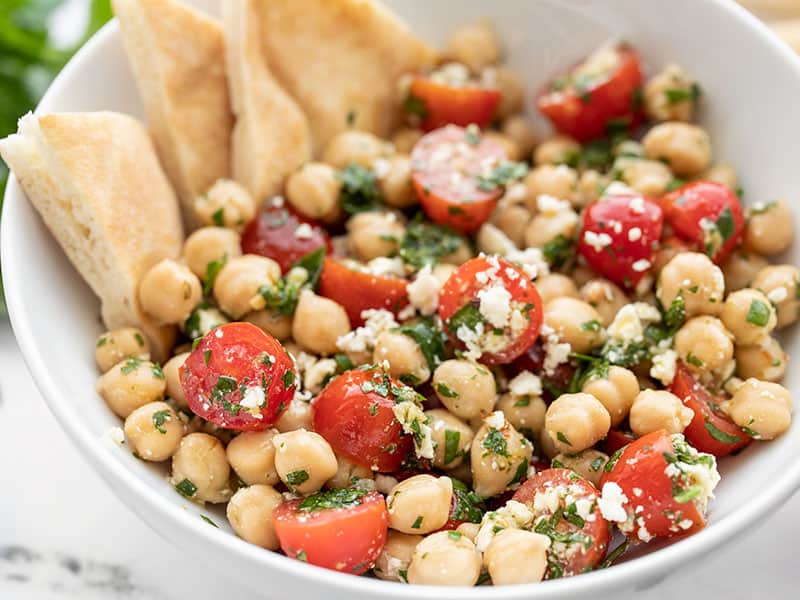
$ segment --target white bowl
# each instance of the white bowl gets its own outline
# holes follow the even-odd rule
[[[195,558],[261,593],[339,599],[378,597],[387,599],[556,598],[598,595],[648,587],[676,569],[701,564],[703,556],[721,543],[749,532],[800,486],[800,422],[778,441],[753,445],[739,456],[723,460],[723,478],[710,511],[710,525],[699,534],[656,551],[640,551],[641,556],[600,572],[533,585],[463,589],[408,586],[323,570],[252,546],[231,535],[222,515],[187,505],[165,480],[165,472],[141,462],[109,441],[107,431],[121,424],[95,393],[94,341],[101,330],[96,299],[78,277],[12,178],[7,189],[2,225],[2,265],[11,320],[24,357],[48,405],[69,436],[124,501],[157,531],[186,551],[188,561]],[[422,35],[439,44],[455,24],[491,15],[501,33],[512,66],[527,78],[530,90],[536,90],[556,69],[566,67],[608,38],[624,38],[636,46],[652,69],[674,60],[695,73],[707,94],[702,122],[710,130],[717,158],[737,166],[747,201],[787,198],[796,204],[800,178],[794,142],[800,138],[800,120],[795,116],[800,90],[800,62],[768,30],[742,9],[724,0],[505,1],[445,0],[429,3],[395,0],[388,2]],[[111,23],[86,45],[57,78],[38,108],[39,112],[109,109],[142,116],[142,110],[115,23]],[[790,390],[800,392],[800,375],[791,368],[786,379]],[[790,353],[798,354],[798,337],[792,334],[785,345]],[[222,528],[214,529],[198,517],[208,513]],[[800,264],[798,245],[784,260]],[[194,3],[216,10],[217,1],[203,0]]]

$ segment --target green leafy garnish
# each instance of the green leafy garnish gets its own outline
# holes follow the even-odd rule
[[[176,485],[175,484],[175,488],[182,496],[189,498],[193,497],[197,491],[197,487],[188,479],[184,479]]]
[[[445,447],[444,464],[446,465],[450,463],[458,457],[460,453],[460,432],[455,430],[445,430]]]
[[[226,252],[221,259],[212,261],[206,265],[205,278],[203,289],[204,296],[209,296],[213,288],[217,275],[227,262],[228,256]]]
[[[558,430],[557,435],[557,439],[561,442],[570,446],[572,446],[572,444],[564,433]]]
[[[454,504],[451,519],[458,521],[463,521],[473,523],[480,523],[483,516],[482,499],[475,492],[470,490],[462,481],[451,477],[453,488]]]
[[[528,166],[524,163],[509,161],[503,161],[496,166],[488,176],[479,175],[477,179],[477,187],[484,191],[492,191],[504,187],[512,181],[523,178],[528,173]]]
[[[703,490],[702,486],[694,485],[695,486],[690,486],[676,494],[674,492],[673,497],[677,503],[686,503],[696,498],[701,494]]]
[[[300,293],[305,288],[315,290],[323,267],[325,253],[324,246],[302,257],[291,268],[300,267],[306,270],[307,277],[304,281],[288,276],[283,276],[273,285],[266,285],[259,288],[259,293],[266,302],[266,308],[282,315],[292,315],[296,308]]]
[[[307,471],[303,470],[299,470],[288,473],[286,476],[286,482],[291,486],[296,486],[300,485],[308,480],[309,478]]]
[[[747,322],[757,326],[763,327],[768,324],[770,315],[770,307],[765,303],[755,298],[751,303],[746,318]]]
[[[379,206],[381,199],[381,195],[377,185],[377,178],[374,172],[357,164],[351,164],[337,174],[338,178],[342,185],[340,200],[343,210],[349,214],[353,214],[372,210]]]
[[[121,373],[126,375],[131,373],[137,369],[138,367],[142,365],[144,361],[142,359],[132,356],[130,356],[125,359],[125,362],[121,368]]]
[[[560,234],[553,239],[547,242],[543,245],[542,252],[544,257],[551,267],[556,268],[560,267],[573,258],[575,250],[574,242],[570,239]]]
[[[218,528],[218,525],[208,517],[205,515],[203,515],[201,513],[200,517],[202,520],[216,528]]]
[[[427,107],[424,101],[420,98],[409,93],[404,100],[403,104],[403,108],[406,113],[417,116],[421,119],[426,119],[428,112]]]
[[[689,350],[685,359],[687,363],[688,363],[699,368],[703,367],[703,361],[697,357]]]
[[[163,427],[166,422],[171,418],[171,410],[166,409],[164,410],[158,411],[152,414],[152,420],[153,424],[157,431],[162,434],[166,434],[167,430]]]
[[[424,221],[420,213],[409,224],[404,237],[400,244],[398,252],[403,261],[415,267],[420,268],[426,265],[434,265],[443,257],[455,252],[463,242],[463,237],[453,230],[445,226]]]
[[[422,515],[418,515],[414,522],[411,526],[412,529],[420,529],[421,526],[423,521],[423,517]]]
[[[445,357],[445,343],[447,340],[447,336],[441,329],[437,328],[431,317],[424,317],[401,325],[398,329],[399,332],[410,337],[417,343],[432,372],[444,359]]]
[[[702,94],[700,86],[696,83],[692,83],[688,89],[677,88],[664,90],[665,95],[669,104],[675,104],[686,101],[696,102]]]
[[[217,227],[224,227],[224,207],[220,207],[211,215],[212,221]]]
[[[359,505],[362,497],[366,495],[369,491],[359,488],[345,488],[341,489],[332,489],[319,492],[307,497],[299,504],[298,509],[302,511],[312,512],[322,510],[346,508],[350,508]]]
[[[481,314],[478,307],[471,303],[468,303],[451,316],[447,323],[447,327],[451,332],[456,333],[462,326],[474,332],[479,324],[485,322]]]
[[[450,388],[445,384],[441,382],[437,382],[435,386],[436,392],[440,395],[447,398],[458,398],[459,394]]]
[[[716,440],[725,444],[735,444],[741,442],[741,438],[735,435],[732,435],[722,431],[707,419],[704,421],[704,427],[709,434]]]
[[[598,320],[592,319],[581,324],[580,329],[584,331],[598,332],[601,331],[602,327],[601,323]]]
[[[489,452],[500,456],[507,457],[509,456],[507,440],[497,428],[490,427],[488,432],[481,444],[483,448]]]

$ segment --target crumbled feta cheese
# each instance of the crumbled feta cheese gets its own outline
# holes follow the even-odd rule
[[[629,500],[618,484],[614,482],[606,482],[603,486],[601,495],[597,502],[603,516],[607,520],[620,523],[625,521],[628,517],[625,505]]]
[[[125,444],[125,435],[123,429],[119,427],[115,426],[110,428],[103,437],[107,440],[113,444],[117,446],[121,446]]]
[[[521,250],[517,250],[506,255],[505,258],[511,262],[519,265],[532,281],[541,276],[549,274],[549,266],[542,253],[541,249],[532,247]]]
[[[778,304],[784,301],[788,297],[788,293],[785,287],[778,287],[767,292],[767,298],[774,304]]]
[[[416,313],[416,309],[412,304],[408,304],[402,309],[397,313],[397,317],[400,321],[404,321],[410,319],[414,317]]]
[[[295,229],[295,237],[302,240],[309,239],[313,236],[313,229],[310,224],[306,223],[302,223]]]
[[[382,179],[388,175],[391,170],[391,162],[384,158],[378,158],[373,161],[372,170],[377,179]]]
[[[503,428],[505,424],[505,414],[501,411],[495,411],[483,419],[484,423],[493,428],[499,430]]]
[[[637,227],[632,227],[628,232],[628,241],[635,242],[642,238],[642,232],[641,228]]]
[[[365,266],[367,271],[372,274],[379,276],[386,276],[405,277],[405,267],[401,258],[397,257],[392,258],[384,257],[376,257],[368,262]]]
[[[627,195],[637,193],[632,188],[619,181],[612,181],[605,189],[602,194],[602,197],[609,197],[619,195]]]
[[[478,550],[482,552],[486,550],[494,536],[502,530],[511,528],[520,529],[524,529],[528,527],[533,523],[534,515],[528,507],[524,504],[514,500],[509,500],[504,506],[494,511],[487,512],[483,517],[479,530],[475,538],[475,543]]]
[[[493,326],[499,328],[504,328],[508,323],[511,312],[511,294],[506,288],[501,285],[495,285],[478,291],[479,306],[479,310],[482,316]]]
[[[520,373],[509,382],[509,390],[512,395],[520,397],[525,396],[541,396],[542,392],[542,387],[540,378],[527,370]]]
[[[250,386],[252,387],[247,387],[239,405],[247,409],[256,409],[264,404],[266,400],[265,394],[263,388],[260,386]]]
[[[395,320],[393,313],[389,311],[381,309],[370,309],[362,312],[362,318],[366,319],[364,325],[338,338],[336,344],[338,349],[344,352],[361,353],[374,349],[375,343],[378,336],[385,331],[395,328],[399,325]]]
[[[636,272],[643,272],[648,270],[652,265],[650,261],[646,259],[639,259],[632,264],[632,269]]]
[[[571,203],[567,200],[562,200],[551,195],[546,194],[542,194],[537,197],[537,206],[539,213],[546,215],[555,215],[562,212],[572,211]]]
[[[665,385],[669,385],[673,380],[675,376],[677,360],[677,353],[670,349],[652,356],[652,365],[650,371],[650,376],[658,380]]]
[[[611,245],[613,241],[609,234],[603,232],[599,233],[589,231],[584,232],[584,241],[597,252],[601,252],[606,247]]]
[[[438,299],[441,288],[441,284],[438,278],[433,275],[431,266],[425,265],[416,275],[414,281],[407,286],[407,290],[410,303],[423,315],[431,315],[435,313],[438,307]]]
[[[402,425],[404,432],[412,436],[416,455],[421,458],[433,459],[434,455],[434,447],[431,435],[432,431],[430,427],[427,423],[427,417],[420,407],[415,402],[406,400],[398,402],[392,407],[393,412],[398,421]]]
[[[484,324],[481,322],[476,324],[475,329],[471,329],[464,325],[458,328],[456,332],[456,337],[463,342],[467,349],[463,356],[468,360],[477,361],[483,353],[483,349],[480,344],[481,339],[484,333]]]
[[[572,346],[568,343],[561,342],[553,329],[546,324],[541,327],[540,332],[544,340],[545,359],[543,365],[544,374],[550,375],[554,372],[557,366],[568,361]]]
[[[637,214],[643,214],[645,210],[644,198],[640,196],[637,196],[629,201],[629,207],[632,213]]]
[[[623,343],[640,342],[644,339],[644,326],[649,322],[657,322],[661,318],[658,309],[644,302],[626,304],[617,313],[612,324],[606,329],[609,337]]]
[[[556,512],[560,506],[561,498],[558,488],[555,486],[550,486],[536,492],[533,503],[533,509],[535,514],[549,513],[551,514]]]

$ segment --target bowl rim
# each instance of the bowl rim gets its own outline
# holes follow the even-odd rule
[[[30,319],[36,317],[29,310],[13,281],[24,276],[24,258],[18,256],[16,239],[21,234],[12,225],[25,196],[12,172],[9,176],[0,228],[0,258],[5,279],[5,293],[11,325],[22,355],[36,385],[49,409],[68,436],[121,500],[134,510],[149,526],[156,519],[174,521],[198,542],[217,548],[239,561],[286,572],[289,576],[314,580],[317,585],[335,587],[337,592],[386,594],[391,597],[435,599],[452,598],[489,598],[520,599],[534,597],[562,598],[579,593],[592,593],[637,584],[645,588],[661,580],[665,572],[684,564],[750,528],[759,518],[780,506],[800,488],[800,461],[785,470],[771,486],[761,490],[722,520],[690,537],[613,567],[575,577],[548,581],[544,584],[468,587],[406,586],[377,579],[358,577],[316,567],[252,545],[227,532],[211,527],[152,489],[144,480],[132,476],[109,451],[107,446],[96,432],[91,431],[62,398],[58,383],[50,372],[30,328]],[[727,11],[760,38],[778,60],[782,61],[800,77],[800,62],[793,52],[760,21],[738,4],[724,0],[704,0],[722,11]],[[84,58],[111,42],[120,32],[116,18],[107,24],[80,49],[51,84],[35,112],[47,111],[52,98],[61,95],[72,72],[80,69]]]

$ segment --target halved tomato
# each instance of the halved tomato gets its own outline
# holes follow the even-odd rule
[[[451,85],[437,81],[432,77],[418,76],[412,80],[409,98],[421,104],[416,111],[422,116],[421,126],[426,132],[449,124],[464,126],[474,124],[482,128],[489,124],[501,99],[500,90],[481,87],[477,84]]]
[[[468,488],[462,481],[451,477],[453,489],[449,519],[440,530],[454,530],[460,525],[464,523],[480,523],[484,512],[482,499],[473,491]]]

